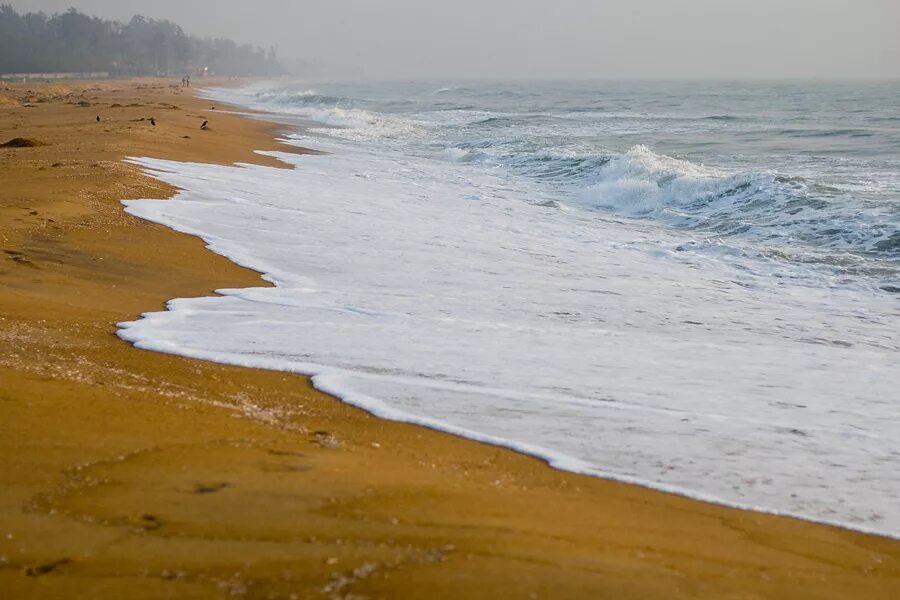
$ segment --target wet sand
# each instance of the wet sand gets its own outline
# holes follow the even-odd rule
[[[0,149],[0,495],[0,598],[572,598],[866,598],[900,598],[900,542],[826,526],[720,507],[633,486],[559,472],[532,458],[417,427],[379,420],[312,389],[307,379],[280,373],[230,367],[137,350],[114,337],[115,323],[161,307],[168,298],[210,294],[215,288],[264,285],[259,276],[205,250],[201,241],[125,215],[120,199],[169,197],[174,191],[121,161],[126,155],[221,163],[250,162],[283,168],[276,160],[254,154],[253,149],[293,150],[275,143],[278,125],[226,114],[167,81],[145,80],[42,85],[0,85],[0,144],[15,137],[40,139],[46,146]]]

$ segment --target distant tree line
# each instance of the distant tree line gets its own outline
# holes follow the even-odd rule
[[[230,76],[259,75],[276,75],[284,73],[273,47],[267,52],[260,47],[238,44],[232,40],[204,38],[185,34],[181,27],[170,21],[135,16],[127,23],[87,16],[74,9],[50,16],[40,12],[19,14],[9,5],[0,3],[0,73],[35,72],[74,72],[107,71],[115,75],[175,75],[208,68],[212,74]]]

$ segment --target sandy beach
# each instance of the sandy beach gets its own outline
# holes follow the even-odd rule
[[[202,241],[126,215],[122,199],[171,197],[175,190],[141,173],[126,157],[149,157],[222,164],[253,163],[282,169],[287,166],[254,150],[300,151],[277,142],[279,125],[233,114],[166,80],[137,80],[48,84],[0,84],[0,144],[15,138],[37,140],[37,146],[0,148],[0,451],[0,596],[7,598],[574,598],[900,598],[900,541],[792,519],[726,508],[629,485],[557,471],[533,458],[418,427],[380,420],[313,389],[307,379],[288,374],[230,367],[133,349],[115,336],[115,324],[163,307],[170,298],[208,295],[218,288],[266,285],[258,276],[205,249]]]

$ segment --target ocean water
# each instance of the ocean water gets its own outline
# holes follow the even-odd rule
[[[707,499],[900,537],[900,82],[461,82],[311,83],[278,81],[239,89],[207,89],[210,99],[269,111],[289,128],[288,141],[328,152],[317,156],[272,153],[295,165],[294,171],[244,165],[230,167],[135,158],[149,173],[182,189],[172,201],[127,201],[128,212],[204,238],[213,250],[260,272],[276,287],[221,290],[218,297],[175,299],[162,311],[120,325],[119,335],[140,347],[229,363],[312,374],[316,386],[384,417],[416,422],[539,455],[558,467]]]

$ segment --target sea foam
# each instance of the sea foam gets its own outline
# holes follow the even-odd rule
[[[336,152],[325,156],[275,155],[295,165],[295,171],[252,166],[231,167],[136,159],[149,173],[183,190],[171,201],[126,201],[127,212],[203,238],[213,250],[264,274],[276,287],[217,290],[221,296],[172,300],[164,310],[121,325],[119,335],[139,347],[235,364],[312,374],[318,387],[385,417],[411,421],[539,455],[560,467],[718,501],[900,536],[897,416],[897,304],[890,296],[852,287],[813,286],[788,265],[742,252],[686,252],[684,236],[647,221],[622,221],[587,210],[559,211],[548,206],[555,199],[538,186],[456,163],[415,157],[383,147],[299,139]],[[641,170],[632,163],[658,160],[639,148],[618,165],[615,180],[653,180],[648,174],[669,171],[688,185],[718,186],[719,172],[666,160]],[[634,198],[659,193],[635,184]]]

